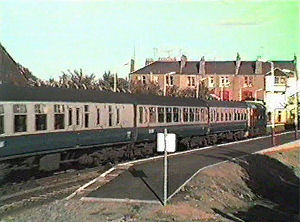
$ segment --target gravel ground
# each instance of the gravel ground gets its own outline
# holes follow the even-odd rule
[[[207,222],[218,221],[270,221],[270,220],[279,222],[296,221],[299,214],[299,209],[293,205],[299,203],[299,199],[281,199],[287,196],[299,196],[299,175],[300,170],[299,157],[300,146],[297,146],[287,150],[275,152],[265,155],[253,155],[237,161],[238,162],[229,162],[203,170],[180,192],[173,198],[168,206],[164,207],[158,204],[146,204],[110,203],[84,202],[77,199],[65,200],[59,200],[49,203],[24,209],[20,212],[2,217],[0,221],[30,221],[37,222],[60,221],[64,222],[101,221],[190,221],[203,221]],[[297,185],[297,189],[290,188]],[[270,183],[270,187],[264,186]],[[289,193],[294,191],[297,192],[298,189],[298,193]],[[278,192],[277,188],[282,190]],[[269,182],[263,183],[264,180]],[[278,193],[277,197],[274,193]]]

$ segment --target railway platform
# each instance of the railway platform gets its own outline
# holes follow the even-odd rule
[[[86,185],[79,191],[82,192],[81,200],[88,201],[108,201],[129,202],[162,203],[163,197],[163,158],[159,157],[155,157],[148,160],[140,160],[122,164],[97,178],[89,184]],[[189,180],[201,170],[214,165],[250,154],[272,147],[270,135],[262,137],[254,138],[241,141],[201,148],[197,150],[192,150],[168,155],[168,199],[172,198]],[[283,144],[294,140],[294,136],[293,132],[286,132],[277,135],[277,145]]]

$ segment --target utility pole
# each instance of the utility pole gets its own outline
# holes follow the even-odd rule
[[[296,96],[295,101],[295,117],[294,121],[295,127],[295,138],[297,141],[298,137],[298,131],[297,133],[298,129],[298,97],[299,95],[297,86],[298,84],[298,79],[297,66],[295,70],[294,74],[295,73],[296,86],[295,90],[296,88],[295,98]]]

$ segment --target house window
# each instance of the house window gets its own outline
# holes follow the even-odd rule
[[[279,77],[275,77],[274,82],[275,84],[279,84]]]
[[[188,77],[188,86],[195,86],[195,77]]]
[[[4,132],[4,106],[2,105],[0,105],[0,134],[3,134]]]
[[[54,105],[54,129],[56,130],[60,129],[64,129],[65,125],[64,119],[65,113],[64,115],[65,110],[64,109],[64,105]]]
[[[143,75],[142,78],[142,84],[145,85],[146,83],[146,76]]]
[[[283,111],[278,111],[277,121],[280,122],[281,122],[282,112]]]
[[[173,86],[174,84],[174,80],[173,76],[170,76],[170,85]]]
[[[252,86],[253,82],[253,77],[251,76],[244,76],[244,85],[248,86]]]
[[[36,104],[35,107],[35,127],[36,131],[46,130],[47,128],[47,115],[45,111],[46,106],[43,104]]]

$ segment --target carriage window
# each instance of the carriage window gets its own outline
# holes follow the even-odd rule
[[[89,126],[89,106],[88,105],[84,105],[84,110],[85,114],[84,112],[85,122],[84,121],[85,124],[85,128],[88,128]]]
[[[80,108],[76,108],[76,125],[80,125],[80,115],[79,117],[80,112]]]
[[[221,111],[221,121],[225,120],[224,119],[224,115]]]
[[[116,124],[119,124],[120,122],[120,109],[118,108],[116,108]]]
[[[96,122],[97,120],[96,124],[99,125],[100,123],[100,110],[101,109],[97,108],[97,118]]]
[[[195,114],[195,109],[194,108],[190,108],[189,111],[189,120],[190,122],[194,122]]]
[[[225,121],[229,120],[228,119],[228,115],[229,114],[225,113]]]
[[[201,121],[203,121],[204,123],[205,119],[205,113],[204,109],[201,109]]]
[[[139,107],[139,123],[142,124],[143,122],[143,107]]]
[[[210,121],[213,122],[214,120],[214,110],[211,110],[210,113]]]
[[[163,123],[164,121],[164,113],[165,109],[160,107],[158,109],[158,122]]]
[[[245,112],[244,116],[244,120],[248,119],[247,118],[247,114]]]
[[[178,115],[179,119],[178,117],[178,122],[181,122],[182,118],[182,110],[183,109],[179,108],[179,114]]]
[[[195,121],[198,122],[199,122],[200,114],[200,110],[201,109],[197,108],[194,110],[196,111],[195,114]]]
[[[54,105],[54,128],[55,130],[60,129],[64,129],[65,125],[64,120],[65,113],[64,115],[64,105]]]
[[[4,106],[2,105],[0,105],[0,134],[3,134],[4,132]]]
[[[183,120],[184,122],[188,122],[189,116],[188,108],[183,108]]]
[[[216,121],[219,121],[219,112],[217,112]]]
[[[155,123],[156,121],[156,107],[150,107],[149,110],[149,122],[151,123]]]
[[[112,126],[113,124],[113,113],[112,106],[110,105],[108,106],[109,110],[109,126]]]
[[[47,128],[47,115],[45,111],[46,106],[43,104],[36,104],[35,107],[35,114],[36,112],[35,119],[35,127],[36,131],[46,130]]]
[[[179,117],[178,108],[173,108],[173,122],[178,122],[179,121]]]
[[[240,113],[238,113],[238,120],[241,120],[240,115]]]
[[[147,123],[148,121],[148,108],[146,107],[144,107],[145,116],[145,120],[144,123]]]
[[[69,126],[72,125],[72,108],[69,108],[68,114],[69,118],[68,124]]]
[[[232,120],[232,113],[229,113],[229,120]]]
[[[172,108],[168,107],[166,107],[166,122],[172,122]]]
[[[13,110],[15,115],[14,116],[14,132],[26,132],[27,130],[27,126],[26,121],[27,123],[27,117],[26,113],[27,113],[26,105],[22,104],[17,104],[13,105]]]
[[[88,128],[89,126],[89,113],[85,113],[85,128]]]

